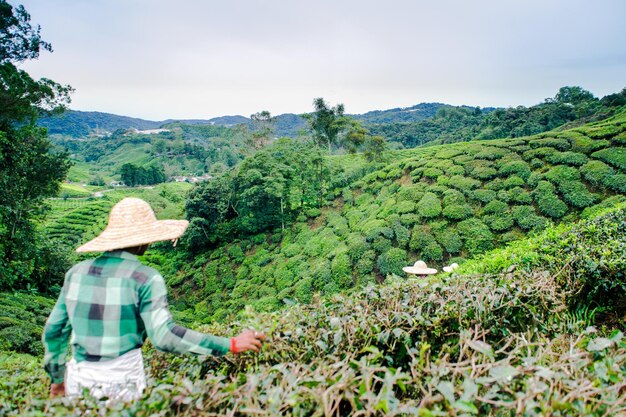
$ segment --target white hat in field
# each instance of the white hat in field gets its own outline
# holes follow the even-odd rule
[[[447,266],[443,267],[443,271],[447,272],[448,273],[452,272],[460,266],[456,263],[453,263],[449,266]]]
[[[101,252],[140,246],[160,241],[173,240],[178,239],[185,231],[189,223],[185,220],[157,220],[153,210],[147,202],[137,198],[125,198],[114,206],[111,210],[107,227],[99,236],[79,247],[75,252]]]
[[[403,271],[409,274],[418,275],[429,275],[437,273],[437,269],[432,268],[428,268],[425,262],[419,259],[413,266],[408,266],[403,268]]]

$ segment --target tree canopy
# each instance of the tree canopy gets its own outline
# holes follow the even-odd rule
[[[17,68],[15,64],[38,57],[41,50],[51,51],[51,45],[40,38],[40,28],[30,25],[30,16],[21,5],[15,9],[4,0],[0,0],[0,278],[0,288],[7,289],[32,288],[46,291],[62,279],[63,262],[49,262],[55,255],[54,246],[38,235],[32,220],[41,213],[44,198],[54,196],[58,191],[60,181],[65,178],[70,164],[66,153],[52,153],[45,129],[34,127],[38,114],[62,111],[69,102],[70,86],[63,86],[49,79],[33,80],[27,72]]]

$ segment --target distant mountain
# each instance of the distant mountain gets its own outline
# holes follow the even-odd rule
[[[241,124],[251,125],[251,119],[240,115],[224,116],[207,119],[170,119],[159,121],[153,121],[101,112],[89,112],[70,110],[61,115],[41,118],[38,123],[42,126],[47,127],[50,134],[55,134],[74,137],[85,137],[90,135],[107,134],[120,129],[132,129],[143,130],[156,129],[172,123],[178,122],[190,125],[203,125],[208,124],[229,127]],[[350,115],[366,125],[415,122],[427,119],[434,116],[439,109],[447,105],[440,103],[422,103],[411,107],[372,111],[364,114],[356,114]],[[301,130],[306,128],[306,122],[300,115],[289,113],[276,116],[276,137],[296,137]]]
[[[248,118],[241,116],[225,116],[208,119],[169,119],[161,121],[153,121],[101,112],[89,112],[70,110],[60,115],[40,118],[38,122],[39,125],[48,128],[49,134],[56,134],[74,137],[84,137],[94,134],[108,134],[120,129],[130,129],[145,130],[156,129],[168,124],[179,122],[189,125],[204,125],[208,124],[229,127],[239,124],[249,122]]]
[[[447,105],[440,103],[422,103],[410,107],[402,108],[397,108],[386,110],[378,110],[372,111],[359,115],[350,115],[353,117],[367,125],[370,124],[395,123],[402,122],[411,122],[420,121],[434,116],[438,110]]]

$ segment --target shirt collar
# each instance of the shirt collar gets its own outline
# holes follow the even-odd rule
[[[122,250],[116,250],[114,251],[105,252],[101,255],[104,257],[118,258],[136,261],[138,261],[138,257],[134,255],[129,252]]]

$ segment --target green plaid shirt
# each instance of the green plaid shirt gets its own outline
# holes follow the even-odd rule
[[[136,256],[124,251],[106,252],[100,257],[77,264],[67,272],[60,296],[46,323],[42,339],[45,347],[44,366],[53,383],[63,383],[68,344],[72,345],[75,361],[100,361],[114,359],[129,351],[142,346],[147,334],[157,349],[167,352],[221,355],[229,351],[230,339],[195,332],[175,324],[168,309],[165,284],[162,276],[154,269],[141,264]]]

